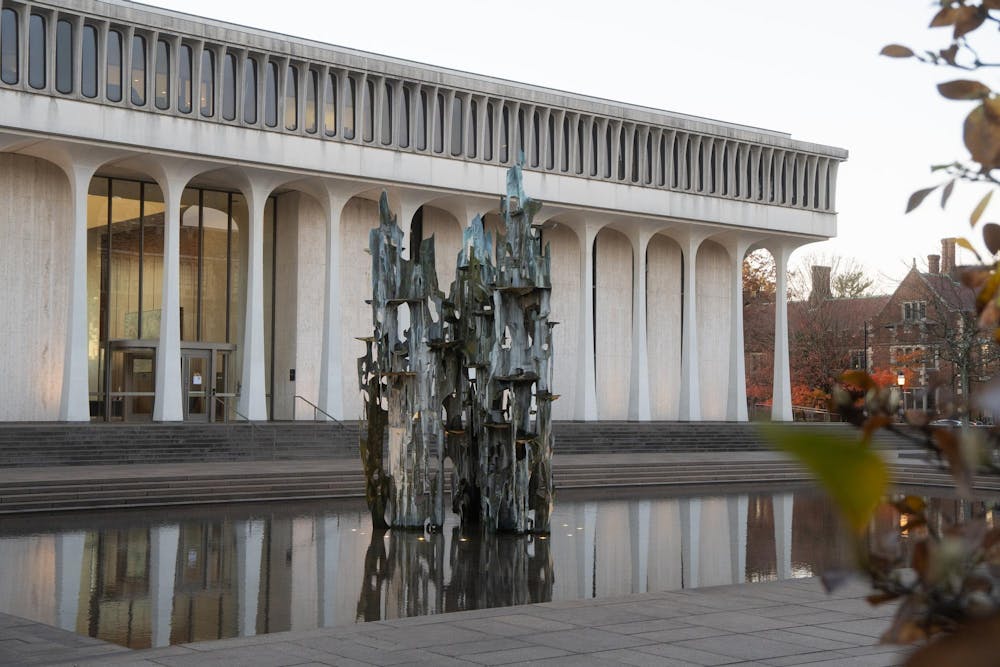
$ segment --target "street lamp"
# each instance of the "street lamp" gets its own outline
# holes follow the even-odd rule
[[[899,371],[897,375],[897,385],[902,388],[905,384],[906,380],[905,379],[905,375],[903,371]]]

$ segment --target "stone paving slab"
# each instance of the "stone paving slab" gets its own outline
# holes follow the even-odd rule
[[[245,665],[249,667],[273,667],[319,665],[441,665],[638,665],[732,665],[776,667],[799,665],[882,667],[901,664],[908,649],[878,644],[878,636],[887,626],[892,607],[872,609],[864,599],[868,589],[857,583],[827,597],[816,578],[634,595],[613,598],[498,608],[229,639],[134,651],[0,613],[0,665],[127,665],[144,666]]]

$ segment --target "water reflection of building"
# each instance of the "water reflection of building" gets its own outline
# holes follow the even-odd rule
[[[452,523],[436,534],[393,531],[372,536],[367,512],[357,505],[336,514],[295,517],[280,513],[146,525],[124,526],[0,537],[0,561],[5,565],[0,584],[0,610],[136,648],[287,630],[297,630],[474,608],[744,582],[805,575],[843,561],[847,554],[834,525],[834,513],[823,500],[808,494],[738,494],[727,497],[561,502],[553,515],[553,532],[543,540],[498,536],[485,542],[460,533]],[[938,512],[982,512],[974,507],[964,509],[951,500],[937,503]]]

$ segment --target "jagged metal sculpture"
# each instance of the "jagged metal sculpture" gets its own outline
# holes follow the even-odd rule
[[[498,234],[496,249],[479,215],[465,231],[454,280],[447,300],[437,287],[433,238],[421,241],[415,258],[405,259],[401,252],[402,234],[383,194],[380,200],[380,225],[371,231],[373,336],[366,339],[366,355],[358,361],[359,382],[365,397],[367,427],[362,433],[361,454],[366,476],[368,501],[376,526],[415,527],[443,525],[444,458],[452,458],[452,506],[464,526],[482,523],[491,531],[548,532],[552,506],[551,427],[552,345],[550,255],[531,219],[541,205],[524,194],[520,165],[508,170],[507,195],[501,198],[501,212],[507,231]]]

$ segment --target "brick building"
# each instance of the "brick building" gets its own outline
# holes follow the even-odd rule
[[[959,282],[955,261],[955,240],[942,239],[941,255],[928,255],[928,271],[910,270],[869,326],[871,372],[886,371],[905,374],[903,388],[905,407],[926,409],[948,415],[954,411],[954,400],[962,401],[981,384],[990,380],[997,371],[1000,351],[989,335],[978,330],[974,293]]]
[[[897,382],[901,373],[904,407],[924,409],[947,416],[954,412],[956,403],[994,376],[1000,366],[1000,348],[977,328],[974,293],[957,281],[954,239],[943,239],[941,254],[929,255],[926,273],[913,266],[891,295],[854,298],[834,298],[830,290],[830,267],[812,267],[812,290],[807,300],[789,302],[789,340],[793,405],[807,409],[821,405],[835,378],[846,369],[867,369],[883,384]],[[773,332],[768,330],[768,321],[773,322],[773,300],[756,295],[745,302],[745,328],[748,395],[759,403],[771,387],[765,386],[769,362],[767,353]]]

